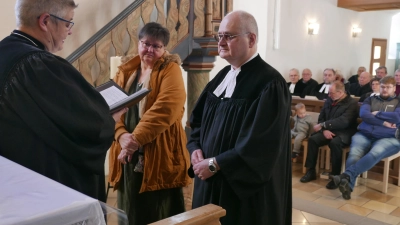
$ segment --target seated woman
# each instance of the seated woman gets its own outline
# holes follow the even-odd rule
[[[169,31],[157,23],[148,23],[141,30],[139,34],[138,51],[140,55],[127,59],[120,67],[114,81],[130,94],[144,88],[153,89],[138,105],[132,106],[116,125],[115,130],[115,139],[110,150],[110,170],[109,181],[118,191],[118,207],[126,212],[130,225],[136,225],[147,224],[181,213],[185,211],[182,187],[189,185],[191,181],[187,172],[190,166],[190,157],[186,145],[186,136],[182,124],[186,95],[180,66],[180,59],[178,55],[171,55],[164,49],[169,41]]]
[[[371,96],[380,95],[380,82],[379,84],[380,79],[378,78],[375,78],[371,79],[370,83],[372,91],[373,92],[364,93],[366,94],[361,95],[359,101],[360,103],[364,102],[365,99]]]

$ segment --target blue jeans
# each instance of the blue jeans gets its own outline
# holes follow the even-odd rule
[[[351,190],[353,190],[357,176],[362,173],[370,169],[382,159],[390,156],[399,152],[400,148],[400,141],[395,138],[383,138],[379,139],[369,138],[365,136],[358,131],[352,138],[349,155],[346,162],[346,169],[344,173],[350,176],[350,184]]]

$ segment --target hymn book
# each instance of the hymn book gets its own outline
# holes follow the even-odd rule
[[[109,81],[97,87],[96,88],[96,89],[103,97],[106,101],[110,108],[110,113],[112,114],[124,108],[128,108],[136,104],[146,96],[151,90],[152,89],[143,88],[140,90],[130,95],[129,95],[117,84],[112,80]]]

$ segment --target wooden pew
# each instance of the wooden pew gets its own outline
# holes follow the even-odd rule
[[[291,107],[293,111],[295,106],[295,105],[301,102],[302,103],[305,105],[306,109],[306,111],[311,112],[315,112],[320,113],[325,101],[323,100],[313,100],[301,98],[292,98],[292,103]]]
[[[203,206],[183,213],[149,224],[152,225],[220,225],[219,219],[226,215],[226,210],[219,206],[210,204]]]

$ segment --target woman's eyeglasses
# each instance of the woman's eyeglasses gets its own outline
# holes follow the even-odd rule
[[[149,49],[151,47],[152,47],[154,51],[158,51],[162,49],[164,46],[161,45],[151,44],[140,40],[141,43],[144,48]]]

